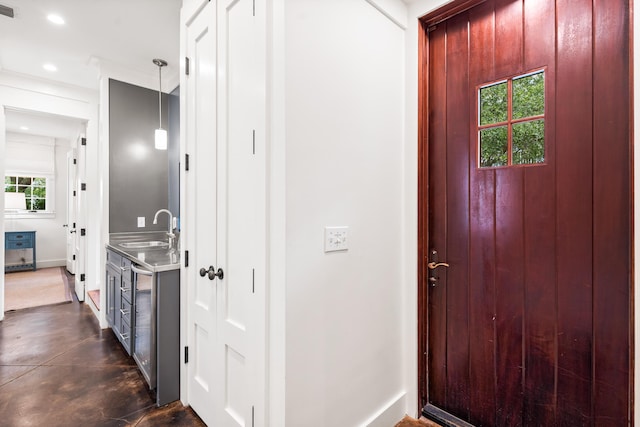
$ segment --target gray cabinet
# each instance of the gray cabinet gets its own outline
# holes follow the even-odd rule
[[[131,261],[111,250],[107,250],[106,277],[106,310],[107,320],[114,333],[130,356],[133,350],[132,345],[133,322],[132,315],[134,308],[134,303],[132,283]]]
[[[165,248],[129,251],[118,249],[123,247],[124,240],[114,240],[113,236],[106,249],[106,315],[108,322],[118,339],[126,350],[135,360],[150,389],[155,390],[156,404],[160,406],[178,399],[180,395],[180,263],[178,254]],[[147,242],[164,238],[163,232],[160,237],[146,235]]]

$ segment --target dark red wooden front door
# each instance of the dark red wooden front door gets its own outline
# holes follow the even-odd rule
[[[423,117],[421,127],[420,202],[421,398],[429,412],[443,411],[476,426],[626,426],[630,420],[631,228],[631,198],[629,1],[616,0],[488,0],[442,21],[442,16],[425,17],[421,73]],[[532,162],[518,162],[517,113],[505,113],[506,155],[502,162],[482,164],[481,131],[478,102],[480,88],[503,81],[511,104],[515,78],[533,72],[544,72],[543,156]],[[448,263],[429,270],[428,262]]]

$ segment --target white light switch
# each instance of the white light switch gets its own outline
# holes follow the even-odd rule
[[[341,226],[339,227],[325,227],[325,243],[324,248],[325,252],[339,251],[343,251],[348,250],[348,226]]]
[[[138,228],[144,228],[145,226],[145,217],[137,217],[137,224]]]

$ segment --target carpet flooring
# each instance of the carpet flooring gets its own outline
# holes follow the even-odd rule
[[[49,268],[44,268],[33,271],[10,272],[5,274],[5,311],[18,310],[26,308],[69,302],[72,298],[68,289],[67,282],[67,277],[63,267],[53,267]]]

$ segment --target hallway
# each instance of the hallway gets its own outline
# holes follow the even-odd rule
[[[0,322],[0,419],[3,426],[168,426],[200,426],[204,425],[190,408],[184,408],[179,401],[160,408],[156,408],[143,378],[132,359],[127,356],[109,329],[101,330],[89,307],[74,300],[70,303],[46,306],[6,313],[4,322]]]

